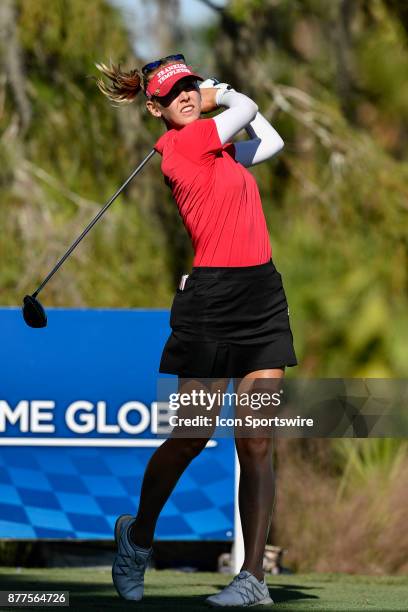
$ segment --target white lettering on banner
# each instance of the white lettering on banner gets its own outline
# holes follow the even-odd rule
[[[86,414],[92,411],[94,407],[92,403],[84,400],[78,400],[70,405],[67,410],[65,416],[66,426],[72,431],[76,433],[89,433],[95,429],[95,414]],[[77,413],[81,410],[86,412],[79,414],[78,419],[82,424],[78,423],[76,419]]]
[[[109,411],[106,401],[98,401],[94,403],[86,400],[77,400],[69,404],[62,413],[65,426],[61,418],[54,424],[56,402],[52,400],[21,400],[14,406],[5,400],[0,400],[0,433],[8,433],[0,437],[0,446],[10,443],[12,439],[20,439],[12,437],[20,435],[27,444],[31,438],[34,442],[38,437],[23,436],[20,434],[55,434],[56,438],[62,435],[73,434],[84,436],[88,434],[110,434],[112,440],[124,433],[135,436],[149,430],[154,435],[163,435],[171,433],[172,428],[169,422],[169,415],[173,414],[174,409],[169,402],[152,402],[150,407],[139,401],[128,401],[111,412],[110,417],[113,422],[108,422]],[[60,408],[57,414],[61,414]]]
[[[100,433],[111,434],[115,434],[120,433],[120,429],[119,425],[108,425],[106,422],[106,402],[102,401],[97,401],[97,432]]]
[[[27,432],[29,429],[29,402],[26,400],[21,400],[14,409],[4,400],[0,400],[0,432],[6,432],[7,422],[11,425],[16,425],[20,420],[20,432]]]
[[[130,401],[121,406],[118,413],[118,422],[123,431],[130,434],[137,434],[143,432],[148,426],[150,422],[150,413],[147,407],[143,403],[135,401]],[[130,411],[135,411],[139,412],[141,419],[137,425],[133,425],[128,422],[127,417]]]
[[[165,429],[161,425],[166,422],[166,411],[168,411],[168,404],[162,403],[153,402],[150,409],[143,403],[136,401],[130,401],[122,405],[117,411],[116,422],[108,424],[107,405],[106,401],[97,401],[96,404],[86,400],[77,400],[68,405],[65,411],[65,424],[69,431],[76,434],[87,434],[92,433],[117,435],[123,432],[135,435],[143,432],[152,426],[152,433],[164,433]],[[17,427],[20,433],[30,433],[34,434],[47,433],[55,433],[56,427],[53,421],[54,415],[55,402],[51,400],[20,400],[14,407],[5,400],[0,400],[0,433],[4,433],[13,426]],[[132,413],[137,413],[138,422],[134,425],[129,418]]]
[[[153,402],[151,405],[152,408],[151,413],[151,430],[153,434],[163,434],[170,433],[172,429],[169,425],[169,416],[172,411],[170,407],[168,402]]]
[[[54,410],[55,404],[53,401],[33,400],[31,403],[31,433],[55,433],[55,425],[51,423],[45,424],[44,422],[52,421],[54,416],[50,410]]]

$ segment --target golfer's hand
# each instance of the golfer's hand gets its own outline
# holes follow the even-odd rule
[[[201,112],[204,113],[208,113],[218,109],[219,107],[216,103],[215,97],[218,89],[228,90],[227,89],[233,90],[230,84],[224,83],[220,83],[217,79],[213,78],[209,78],[200,84],[200,90],[202,99]]]
[[[208,113],[214,111],[219,108],[216,103],[215,100],[217,89],[212,87],[213,88],[200,88],[201,98],[201,113]]]

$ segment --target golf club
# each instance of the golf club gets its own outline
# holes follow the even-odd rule
[[[22,310],[24,319],[27,325],[34,328],[41,328],[47,326],[47,315],[41,303],[37,300],[37,296],[44,287],[76,247],[85,236],[96,223],[117,197],[144,166],[155,153],[155,149],[152,150],[104,206],[62,257],[37,289],[32,295],[25,295]]]

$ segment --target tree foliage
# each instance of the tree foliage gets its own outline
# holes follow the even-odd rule
[[[407,192],[406,135],[408,127],[407,31],[406,10],[392,0],[231,0],[223,9],[203,0],[219,17],[214,25],[200,29],[201,61],[210,57],[208,70],[255,99],[261,110],[283,136],[286,147],[277,158],[251,169],[257,179],[270,231],[274,261],[283,276],[300,365],[296,372],[326,376],[404,376],[405,332],[407,325]],[[95,87],[95,61],[111,59],[129,67],[140,66],[142,60],[134,56],[121,15],[104,0],[57,0],[51,4],[45,1],[7,0],[9,25],[1,35],[0,177],[2,185],[0,220],[3,229],[0,247],[2,304],[17,304],[25,292],[32,291],[75,237],[148,152],[164,127],[147,115],[142,99],[123,109],[112,108]],[[157,155],[128,188],[44,290],[44,303],[71,306],[168,306],[179,272],[188,270],[192,260],[190,244],[168,189],[163,183]],[[177,40],[183,42],[179,24],[171,23],[159,41],[161,53],[174,52]],[[157,17],[167,8],[159,1]]]
[[[10,65],[2,61],[1,98],[3,102],[0,120],[0,176],[2,187],[0,222],[3,229],[0,246],[1,274],[1,300],[3,304],[18,304],[25,293],[33,291],[68,246],[147,154],[162,130],[159,124],[148,119],[140,100],[126,108],[114,109],[95,87],[96,61],[111,59],[125,67],[140,63],[131,50],[120,14],[103,0],[56,2],[16,0],[12,6],[23,68],[19,83],[31,103],[32,116],[28,129],[23,130],[20,110],[16,102]],[[174,243],[167,249],[168,228],[174,225],[178,215],[172,208],[170,215],[162,209],[170,206],[164,183],[161,179],[158,159],[154,158],[86,238],[43,292],[45,305],[126,307],[139,306],[165,306],[171,291],[172,252],[177,252],[177,238],[182,233],[176,231]],[[8,50],[2,46],[2,59]]]
[[[215,28],[209,34],[218,63],[219,75],[256,100],[261,110],[283,136],[286,146],[278,158],[253,169],[259,185],[270,229],[274,260],[283,275],[289,302],[296,349],[300,358],[300,372],[326,376],[403,376],[406,371],[404,356],[407,315],[407,189],[406,134],[408,125],[407,34],[404,24],[405,13],[397,8],[398,3],[375,1],[275,0],[233,0],[222,10],[223,36]]]

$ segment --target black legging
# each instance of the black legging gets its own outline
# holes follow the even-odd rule
[[[240,464],[239,505],[245,550],[245,557],[242,569],[246,569],[259,579],[263,577],[262,565],[265,546],[269,531],[274,501],[275,483],[272,461],[272,439],[268,437],[258,438],[236,438],[235,443]],[[146,468],[143,480],[138,511],[135,521],[131,529],[131,537],[135,544],[147,548],[152,545],[156,524],[161,511],[182,474],[191,461],[203,450],[214,431],[208,431],[208,436],[200,438],[168,438],[152,455]],[[228,381],[224,380],[213,383],[212,390],[225,391]],[[235,390],[239,386],[235,381]]]

